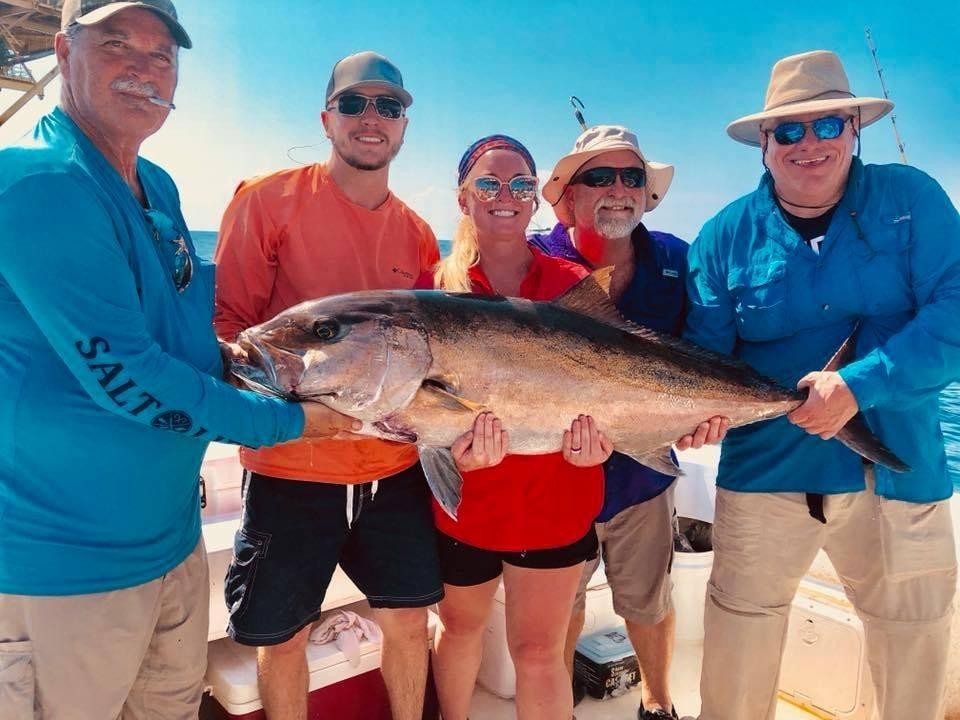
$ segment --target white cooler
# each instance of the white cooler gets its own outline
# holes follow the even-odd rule
[[[323,705],[329,717],[354,717],[372,720],[390,717],[385,690],[378,669],[380,665],[380,647],[364,639],[360,644],[360,663],[356,666],[351,665],[346,656],[332,642],[324,644],[308,643],[307,652],[311,714],[313,718],[317,705]],[[217,707],[208,713],[210,717],[229,719],[263,718],[262,708],[257,685],[256,648],[243,646],[225,637],[209,644],[206,682]],[[342,608],[369,617],[372,611],[364,600]],[[430,612],[428,632],[432,644],[437,624],[437,616]],[[348,680],[351,684],[348,690],[345,684]]]

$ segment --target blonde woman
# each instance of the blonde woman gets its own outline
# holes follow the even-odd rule
[[[612,453],[612,446],[587,415],[575,419],[564,435],[562,452],[536,456],[509,455],[509,437],[496,418],[487,412],[476,419],[474,427],[453,446],[453,455],[464,477],[462,502],[455,522],[433,501],[445,595],[439,606],[443,627],[436,646],[434,674],[444,720],[465,720],[481,659],[483,634],[494,595],[502,574],[506,593],[507,641],[517,672],[517,713],[520,720],[571,718],[573,705],[570,682],[563,656],[565,632],[584,562],[597,554],[597,540],[592,524],[601,506],[603,491],[602,463]],[[496,134],[474,142],[460,161],[458,200],[463,216],[455,235],[451,255],[439,263],[434,274],[421,277],[420,286],[548,301],[561,294],[588,274],[580,265],[546,255],[526,243],[525,231],[534,211],[537,191],[536,166],[527,149],[513,138]]]

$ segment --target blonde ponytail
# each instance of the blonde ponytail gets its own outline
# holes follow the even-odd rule
[[[443,289],[453,292],[470,292],[472,288],[469,273],[470,268],[479,263],[479,251],[475,225],[469,216],[463,215],[460,220],[452,240],[451,253],[437,264],[434,274],[434,284],[436,288]]]

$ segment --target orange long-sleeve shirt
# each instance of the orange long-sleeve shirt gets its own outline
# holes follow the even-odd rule
[[[370,211],[350,201],[327,174],[323,164],[285,170],[240,184],[222,220],[216,253],[216,332],[221,338],[232,341],[241,330],[257,324],[302,301],[345,292],[372,289],[411,289],[421,273],[431,268],[439,258],[438,244],[429,226],[392,193],[379,208]],[[354,440],[304,440],[259,450],[240,449],[241,464],[251,471],[282,478],[353,484],[387,477],[417,462],[414,446],[373,439]]]

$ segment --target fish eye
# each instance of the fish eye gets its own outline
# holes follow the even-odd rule
[[[329,319],[327,320],[319,320],[314,323],[313,330],[316,337],[324,341],[331,340],[337,337],[340,333],[340,324],[335,320]]]

